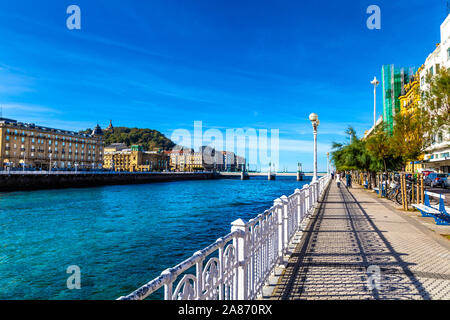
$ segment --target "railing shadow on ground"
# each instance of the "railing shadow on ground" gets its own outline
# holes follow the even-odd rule
[[[345,293],[335,288],[334,294],[327,295],[324,291],[330,290],[328,278],[343,278],[342,273],[349,273],[348,278],[354,278],[354,282],[350,279],[350,285],[356,290],[347,295],[353,299],[388,299],[415,298],[430,299],[429,295],[422,285],[409,268],[412,264],[401,260],[406,254],[395,251],[392,245],[386,238],[383,231],[379,230],[369,215],[363,208],[361,204],[367,202],[359,202],[350,191],[345,188],[339,189],[339,195],[344,206],[345,215],[337,215],[346,218],[347,230],[320,230],[321,224],[328,219],[339,219],[334,215],[323,216],[328,203],[337,203],[329,200],[331,186],[326,191],[317,214],[313,217],[298,250],[291,257],[292,262],[288,264],[284,278],[279,284],[279,288],[274,292],[273,299],[291,299],[318,298],[320,294],[301,296],[309,287],[314,286],[318,289],[322,288],[321,297],[332,299],[338,296],[345,297]],[[350,253],[318,253],[315,249],[320,234],[333,233],[347,234],[354,252]],[[369,288],[367,280],[369,277],[368,268],[375,265],[379,267],[383,277],[378,288]],[[325,273],[316,278],[312,277],[317,283],[311,283],[308,278],[313,268],[328,268]],[[312,261],[320,256],[323,261]],[[412,294],[412,287],[418,293]]]

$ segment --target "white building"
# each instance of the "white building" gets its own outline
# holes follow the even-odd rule
[[[441,68],[450,68],[450,16],[449,14],[440,27],[440,34],[441,36],[440,43],[436,45],[436,49],[428,56],[425,62],[423,71],[420,74],[420,86],[421,90],[427,90],[427,85],[425,82],[426,76],[429,72],[433,75]],[[430,147],[425,155],[425,161],[428,161],[427,168],[431,168],[441,172],[447,173],[450,172],[450,133],[449,126],[445,128],[442,128],[441,132],[437,133],[433,140],[435,141]]]

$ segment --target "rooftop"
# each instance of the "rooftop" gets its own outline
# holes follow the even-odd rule
[[[33,129],[40,130],[45,132],[65,135],[69,135],[79,137],[92,137],[91,135],[77,132],[73,131],[59,129],[42,126],[35,125],[34,123],[30,123],[18,122],[17,120],[5,118],[0,118],[0,124],[12,125],[13,126],[18,128],[29,129]]]

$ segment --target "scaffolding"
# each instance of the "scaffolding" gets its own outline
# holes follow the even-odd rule
[[[383,120],[386,124],[390,134],[393,130],[394,120],[396,113],[400,112],[400,101],[398,98],[405,93],[405,85],[408,84],[417,70],[417,68],[413,67],[407,69],[405,68],[397,68],[392,64],[382,66],[382,79],[383,101]]]

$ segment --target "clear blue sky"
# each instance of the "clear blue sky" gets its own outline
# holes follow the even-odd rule
[[[98,122],[105,128],[111,118],[116,126],[146,127],[159,130],[170,137],[174,129],[193,129],[193,121],[202,121],[206,128],[280,129],[280,169],[294,170],[298,161],[303,162],[305,170],[312,170],[312,131],[308,116],[312,111],[318,113],[321,120],[319,131],[319,170],[326,170],[326,154],[332,141],[345,141],[344,130],[351,124],[361,134],[371,126],[373,115],[373,90],[370,82],[375,75],[381,79],[381,65],[392,63],[404,66],[420,66],[439,40],[439,27],[446,15],[446,2],[441,0],[375,1],[261,1],[213,0],[91,1],[0,0],[0,102],[3,106],[3,116],[64,129],[78,130],[93,126]],[[76,3],[81,9],[81,30],[68,30],[66,26],[66,7]],[[366,9],[371,3],[381,7],[381,30],[368,30]],[[378,99],[378,114],[382,114],[381,90]]]

